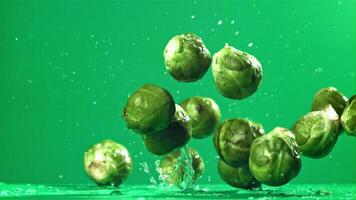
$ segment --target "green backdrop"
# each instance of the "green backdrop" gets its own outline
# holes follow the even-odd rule
[[[77,2],[65,1],[0,1],[0,147],[1,151],[0,182],[41,183],[89,183],[82,166],[82,154],[89,146],[106,138],[111,138],[125,145],[131,153],[134,160],[134,170],[127,183],[149,183],[150,176],[143,169],[146,161],[150,168],[150,173],[154,174],[154,160],[159,159],[146,151],[139,136],[126,129],[120,114],[130,93],[145,83],[159,84],[170,91],[177,102],[194,95],[208,96],[216,100],[222,110],[223,118],[246,117],[262,123],[268,132],[277,126],[290,127],[301,116],[309,111],[314,92],[323,87],[334,86],[348,96],[356,93],[356,33],[355,1],[306,1],[186,1],[182,2],[152,1],[148,2],[140,1],[81,1]],[[163,61],[163,50],[168,40],[175,34],[193,32],[201,36],[211,52],[215,53],[227,43],[256,56],[263,65],[264,75],[260,89],[252,96],[243,100],[231,100],[220,95],[215,88],[210,69],[200,81],[193,83],[178,83],[167,74]],[[356,183],[356,138],[342,134],[330,156],[315,160],[303,157],[302,170],[293,183]],[[211,137],[203,140],[191,140],[189,145],[195,147],[202,154],[207,166],[200,183],[222,183],[216,171],[217,157]]]

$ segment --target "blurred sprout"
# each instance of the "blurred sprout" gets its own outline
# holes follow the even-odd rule
[[[221,117],[220,109],[213,99],[207,97],[203,97],[195,96],[197,97],[192,97],[185,100],[180,104],[186,112],[191,119],[192,129],[192,138],[204,138],[210,136],[215,130]]]
[[[311,111],[316,111],[324,109],[326,106],[330,104],[334,109],[338,115],[339,116],[341,116],[345,107],[347,102],[347,98],[335,88],[333,87],[326,87],[328,88],[323,88],[318,91],[315,95],[313,101]]]
[[[299,154],[298,146],[295,140],[293,133],[286,129],[277,127],[274,130],[267,134],[257,138],[252,142],[250,155],[249,160],[249,167],[252,174],[257,180],[264,184],[272,186],[278,186],[283,185],[287,183],[292,179],[297,176],[301,168],[301,160]]]
[[[249,169],[249,168],[248,164],[243,164],[238,167],[233,167],[227,164],[221,159],[219,159],[218,166],[218,171],[221,178],[227,183],[231,186],[238,188],[247,189],[251,189],[260,187],[261,184],[253,177]]]
[[[163,130],[156,132],[151,133],[153,134],[142,135],[145,146],[147,150],[156,155],[164,155],[169,153],[183,146],[188,142],[191,137],[191,127],[189,118],[181,106],[176,105],[176,111],[173,119],[167,128]]]
[[[148,134],[162,130],[167,128],[173,117],[175,112],[175,105],[174,101],[172,97],[168,91],[156,85],[146,84],[133,93],[129,98],[122,114],[123,119],[127,122],[127,127],[138,133],[143,134]]]
[[[261,124],[251,121],[247,119],[231,119],[223,122],[218,128],[215,134],[213,139],[215,148],[221,159],[223,159],[228,165],[233,166],[239,166],[242,164],[247,164],[249,159],[250,149],[251,144],[254,139],[263,135],[264,134],[264,130]]]
[[[195,149],[190,147],[185,149],[175,151],[169,154],[162,159],[159,166],[159,172],[161,177],[170,185],[174,185],[180,187],[185,184],[184,181],[190,180],[193,182],[202,176],[203,172],[204,172],[205,166],[203,159]],[[188,151],[184,150],[188,149]],[[183,154],[187,153],[187,155]]]
[[[307,114],[298,120],[292,128],[292,131],[295,135],[297,143],[298,144],[303,155],[314,158],[320,158],[325,156],[329,154],[336,142],[338,137],[338,130],[339,124],[338,115],[330,104],[320,111],[314,111]]]
[[[341,122],[343,127],[346,131],[347,134],[350,135],[356,136],[356,95],[355,95],[350,98],[346,107],[341,117]]]
[[[213,70],[213,75],[218,91],[224,96],[228,98],[235,99],[242,99],[247,97],[251,95],[256,91],[259,86],[260,82],[262,78],[262,69],[261,65],[257,59],[253,56],[245,52],[238,50],[233,47],[226,44],[225,47],[218,52],[214,54],[212,66]]]
[[[113,185],[118,186],[128,177],[131,172],[132,168],[132,161],[130,156],[126,148],[122,145],[115,142],[111,140],[106,140],[94,145],[87,150],[84,155],[84,165],[86,173],[99,185]]]
[[[176,35],[169,41],[165,48],[164,52],[164,56],[166,68],[172,77],[178,81],[185,82],[191,82],[196,81],[204,75],[208,69],[211,62],[211,58],[210,53],[204,44],[201,38],[193,34],[189,33],[189,34]]]

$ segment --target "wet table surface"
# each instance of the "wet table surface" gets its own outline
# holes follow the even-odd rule
[[[0,199],[58,199],[91,199],[95,200],[104,199],[135,199],[139,200],[150,199],[352,199],[356,199],[356,184],[290,184],[280,187],[273,187],[263,186],[263,189],[255,190],[241,190],[230,187],[226,185],[219,185],[213,184],[196,186],[194,189],[183,191],[173,187],[165,187],[138,185],[123,185],[119,188],[109,187],[101,187],[90,185],[57,185],[11,184],[0,183]]]

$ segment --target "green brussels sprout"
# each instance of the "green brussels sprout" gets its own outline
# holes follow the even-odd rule
[[[175,111],[175,104],[173,99],[170,93],[166,90],[156,85],[146,84],[133,93],[129,98],[123,112],[122,117],[127,122],[127,127],[138,133],[144,134],[148,134],[159,131],[165,129],[169,125],[173,118]]]
[[[189,118],[181,106],[176,105],[176,112],[173,119],[170,124],[166,129],[146,135],[142,135],[145,146],[147,150],[156,155],[164,155],[169,153],[185,145],[190,140],[191,136],[191,127]]]
[[[251,95],[256,91],[259,86],[260,82],[262,78],[262,68],[260,62],[253,56],[245,52],[238,50],[233,47],[226,44],[225,47],[218,52],[214,54],[213,59],[212,67],[213,71],[213,75],[218,91],[224,96],[228,98],[235,99],[242,99],[247,97]]]
[[[294,134],[285,128],[281,128],[277,127],[269,133],[255,139],[252,143],[250,152],[249,163],[249,167],[252,174],[258,181],[264,184],[272,186],[278,186],[283,185],[287,183],[292,179],[297,176],[301,168],[301,161],[298,146],[295,140]]]
[[[346,131],[347,134],[350,135],[356,136],[356,95],[355,95],[350,98],[346,107],[343,112],[342,116],[341,117],[341,121],[342,125]]]
[[[164,52],[164,56],[166,68],[172,77],[178,81],[183,82],[192,82],[196,81],[202,77],[207,71],[211,62],[211,56],[209,50],[205,46],[201,38],[193,34],[189,33],[189,34],[176,35],[169,41],[165,48]]]
[[[247,119],[231,119],[223,122],[218,128],[214,135],[213,139],[215,148],[221,159],[223,159],[228,165],[236,167],[242,164],[247,164],[249,159],[250,149],[251,144],[254,139],[263,135],[264,134],[264,130],[261,124],[251,121]]]
[[[132,160],[127,149],[122,145],[115,142],[111,140],[106,140],[94,145],[87,150],[84,154],[84,167],[86,172],[97,184],[101,186],[110,185],[118,186],[128,177],[131,172],[132,168]]]
[[[192,97],[185,100],[180,104],[186,112],[191,119],[192,129],[192,137],[198,139],[207,137],[211,135],[215,130],[221,117],[220,109],[213,99],[207,97],[203,97],[195,96],[197,97]]]
[[[330,104],[334,109],[338,115],[339,116],[341,116],[345,107],[347,102],[347,98],[335,88],[333,87],[326,87],[328,88],[323,88],[318,91],[315,95],[313,101],[311,110],[314,111],[318,111],[324,109],[326,106]]]
[[[248,164],[243,164],[238,167],[234,167],[227,164],[221,159],[219,159],[218,166],[218,171],[221,178],[227,183],[231,186],[238,188],[247,189],[251,189],[260,187],[261,184],[253,177],[250,171]]]
[[[161,177],[170,185],[175,185],[181,187],[186,178],[191,178],[193,184],[197,179],[201,177],[204,171],[205,167],[204,161],[197,151],[193,148],[189,147],[187,152],[186,149],[177,150],[165,156],[160,162],[159,166],[158,171]],[[193,177],[187,177],[191,175]],[[188,155],[183,155],[186,153]]]
[[[291,130],[295,135],[296,141],[302,154],[309,157],[316,158],[320,158],[325,156],[329,154],[336,142],[338,137],[339,117],[333,108],[330,104],[323,109],[324,110],[310,112],[299,119],[294,125]]]

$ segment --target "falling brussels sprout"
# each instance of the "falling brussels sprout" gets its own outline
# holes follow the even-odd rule
[[[146,135],[142,135],[145,146],[147,150],[156,155],[164,155],[169,153],[183,146],[188,142],[191,137],[191,127],[190,120],[186,113],[180,105],[176,105],[176,111],[173,119],[169,126],[166,129]]]
[[[251,189],[260,187],[261,184],[253,177],[249,169],[249,168],[248,164],[243,164],[237,167],[233,167],[227,164],[221,159],[219,159],[218,166],[218,171],[221,178],[227,183],[231,186],[238,188],[247,189]]]
[[[220,110],[218,106],[213,99],[207,97],[203,97],[195,96],[197,97],[192,97],[185,100],[180,104],[186,112],[191,119],[192,129],[192,137],[197,139],[202,138],[208,137],[214,132],[217,125],[220,120],[221,116]]]
[[[338,115],[339,116],[341,116],[345,107],[347,102],[347,98],[335,88],[333,87],[326,87],[328,88],[323,88],[318,91],[315,95],[313,101],[311,111],[316,111],[324,109],[326,106],[330,104],[334,109]]]
[[[257,59],[253,56],[245,52],[238,50],[233,47],[226,44],[225,47],[218,52],[214,54],[213,59],[212,67],[213,71],[213,75],[218,91],[224,96],[228,98],[235,99],[242,99],[247,97],[251,95],[256,91],[259,86],[260,82],[262,78],[262,69],[261,65]]]
[[[295,140],[293,133],[286,129],[277,127],[269,133],[255,139],[252,143],[250,152],[249,163],[249,167],[252,174],[258,181],[264,184],[272,186],[278,186],[283,185],[287,183],[292,179],[297,176],[301,168],[301,160],[299,154],[298,146]]]
[[[231,166],[239,166],[242,164],[247,164],[250,152],[250,147],[253,140],[258,137],[264,134],[264,130],[261,124],[251,121],[247,119],[231,119],[223,122],[218,128],[214,135],[213,139],[215,148],[221,159]]]
[[[178,81],[185,82],[191,82],[196,81],[204,75],[208,69],[211,62],[211,58],[210,53],[204,44],[201,38],[193,34],[183,34],[174,36],[168,43],[165,48],[164,52],[164,56],[166,68],[172,77]]]
[[[94,145],[87,150],[84,155],[84,165],[86,173],[99,185],[111,185],[118,186],[128,177],[131,172],[132,168],[132,161],[128,151],[124,146],[115,142],[111,140],[106,140]]]
[[[343,112],[342,116],[341,117],[341,122],[343,127],[346,131],[347,134],[350,135],[356,136],[356,95],[355,95],[350,98],[346,107]]]
[[[329,154],[336,142],[338,137],[339,117],[333,108],[330,104],[320,111],[314,111],[307,114],[298,120],[292,128],[292,131],[295,135],[296,141],[303,155],[314,158],[320,158],[325,156]]]
[[[156,85],[146,84],[133,93],[129,98],[123,112],[122,117],[127,122],[127,127],[138,133],[145,134],[151,134],[149,133],[160,131],[167,128],[173,117],[175,112],[175,104],[173,99],[170,93],[166,90]]]
[[[196,180],[201,177],[204,171],[205,167],[204,161],[197,151],[193,148],[183,148],[179,150],[173,152],[164,157],[161,161],[158,170],[161,177],[170,185],[174,185],[179,187],[183,189]],[[191,183],[187,182],[191,181]]]

